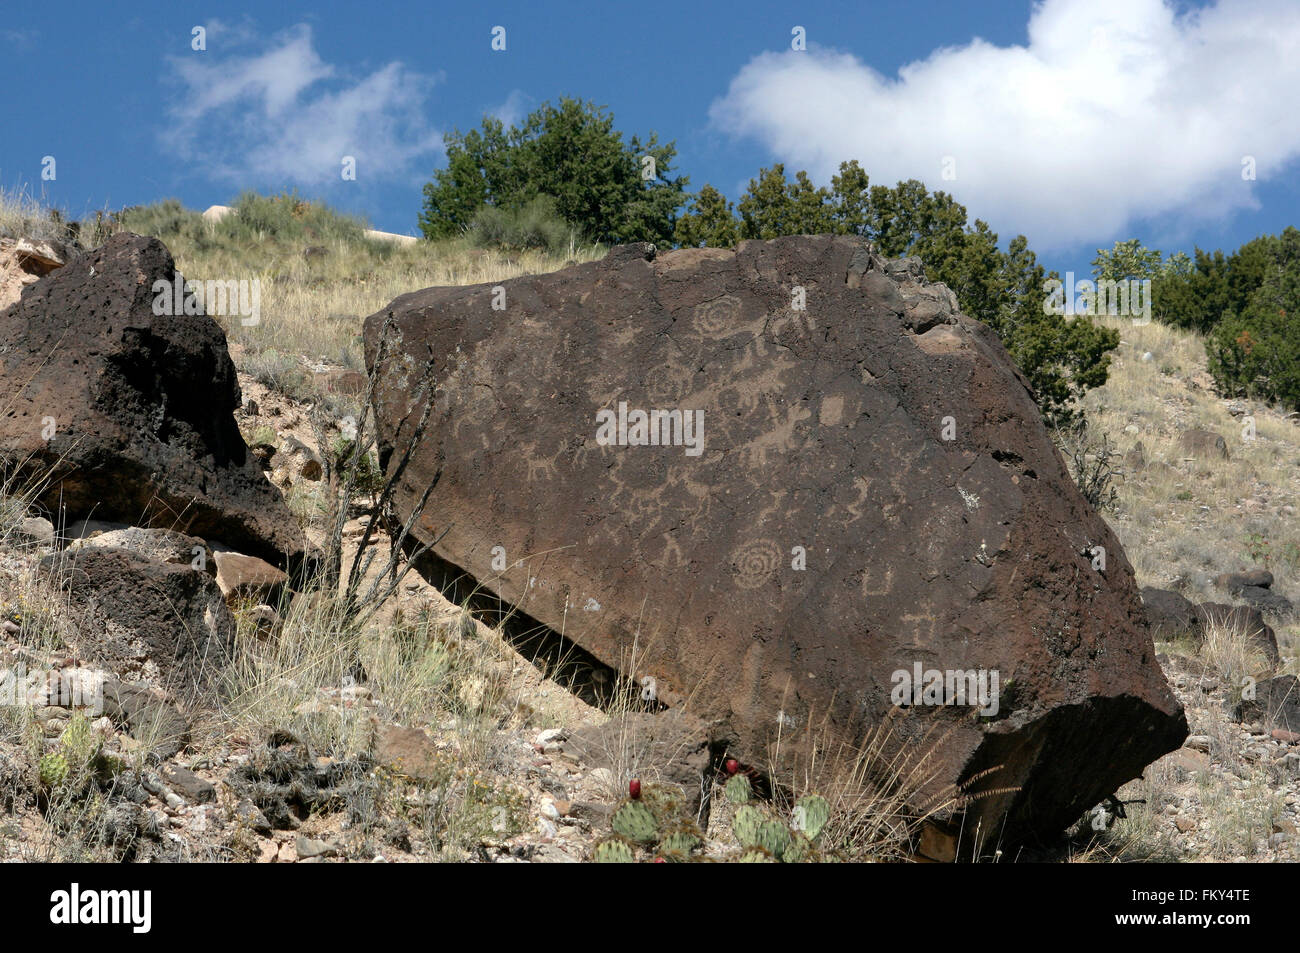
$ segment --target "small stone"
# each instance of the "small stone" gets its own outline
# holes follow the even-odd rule
[[[564,741],[566,737],[564,730],[560,728],[548,728],[539,733],[534,742],[544,746],[551,743]]]
[[[557,821],[561,819],[561,814],[554,803],[550,801],[545,801],[541,807],[541,813],[544,817],[553,821]]]
[[[39,517],[23,519],[16,528],[18,539],[40,544],[52,544],[54,540],[54,529],[49,520]]]
[[[305,859],[336,856],[338,851],[336,846],[326,841],[309,838],[304,835],[300,834],[296,837],[294,844],[298,859]]]
[[[35,717],[38,722],[47,723],[54,719],[66,720],[70,715],[69,709],[58,706],[45,706],[34,710]]]
[[[166,784],[175,792],[190,801],[197,804],[213,802],[216,798],[216,793],[213,785],[187,769],[178,765],[164,764],[159,767],[159,772]]]
[[[575,801],[568,805],[569,809],[566,813],[576,818],[588,821],[594,826],[603,826],[610,822],[614,808],[608,804],[595,802]]]
[[[1210,750],[1211,740],[1210,736],[1206,735],[1190,735],[1184,743],[1184,747],[1197,751],[1208,754]]]
[[[261,810],[249,800],[243,799],[235,806],[235,816],[236,822],[245,826],[260,834],[269,834],[271,830],[271,825]]]
[[[1288,744],[1300,744],[1300,733],[1285,730],[1279,728],[1272,731],[1270,735],[1274,740]]]
[[[258,604],[250,612],[250,617],[256,624],[259,634],[268,634],[274,631],[281,623],[280,616],[273,607],[267,604]]]
[[[376,741],[376,759],[379,763],[408,777],[418,780],[434,780],[440,771],[440,759],[436,746],[421,729],[390,725],[378,731]]]
[[[228,603],[251,599],[259,604],[273,604],[280,602],[288,577],[283,571],[258,558],[227,550],[214,550],[217,583]]]

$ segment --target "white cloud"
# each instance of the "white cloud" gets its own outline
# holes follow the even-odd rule
[[[509,94],[504,102],[496,108],[489,110],[489,115],[500,120],[507,129],[513,126],[526,117],[528,110],[528,97],[520,89],[514,89]]]
[[[442,136],[425,121],[427,100],[436,78],[413,72],[396,61],[358,79],[340,74],[344,71],[322,60],[315,49],[310,28],[302,24],[273,39],[262,51],[240,56],[218,54],[210,41],[207,50],[168,59],[183,90],[171,108],[169,124],[160,134],[165,148],[175,148],[211,175],[242,185],[321,185],[340,181],[343,156],[355,157],[358,183],[409,176],[416,160],[427,166],[427,157],[442,149]],[[245,40],[245,30],[230,30],[236,39]]]
[[[1027,46],[998,47],[977,38],[963,47],[942,48],[887,78],[852,56],[809,44],[809,52],[765,53],[744,66],[709,113],[715,125],[728,133],[757,139],[790,168],[804,168],[825,183],[844,159],[857,158],[877,185],[916,177],[951,194],[1005,237],[1022,232],[1040,249],[1120,236],[1135,219],[1202,220],[1257,206],[1253,183],[1242,179],[1242,156],[1255,156],[1259,180],[1277,175],[1300,154],[1300,124],[1292,119],[1300,88],[1300,23],[1291,0],[1228,0],[1182,17],[1160,0],[1045,0],[1030,13]],[[940,170],[945,156],[955,159],[956,180],[943,181]]]
[[[24,50],[32,47],[36,39],[40,36],[39,31],[27,29],[18,30],[2,29],[0,33],[0,39],[20,49]]]

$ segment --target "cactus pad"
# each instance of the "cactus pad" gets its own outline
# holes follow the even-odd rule
[[[702,840],[696,832],[684,827],[668,832],[663,838],[660,845],[662,851],[673,851],[688,854],[702,844]]]
[[[777,859],[762,847],[758,846],[750,846],[743,851],[737,860],[740,863],[778,863]]]
[[[794,807],[792,818],[792,826],[794,830],[802,832],[811,840],[816,840],[819,836],[830,818],[830,812],[829,805],[823,797],[813,794],[799,798]]]
[[[745,804],[751,799],[752,789],[749,779],[744,775],[739,774],[731,776],[724,786],[724,792],[728,800],[734,804]]]
[[[673,825],[681,813],[683,804],[681,793],[668,785],[643,783],[640,801],[649,808],[660,828],[666,828]]]
[[[791,837],[789,844],[785,849],[781,858],[783,863],[802,863],[815,862],[819,860],[819,856],[811,840],[804,833],[796,831]]]
[[[764,817],[760,811],[749,805],[743,805],[737,809],[732,822],[732,828],[738,842],[744,847],[749,847],[758,843],[759,831],[764,822]]]
[[[659,824],[651,807],[641,801],[624,800],[614,812],[611,825],[615,832],[631,841],[639,843],[650,843],[656,841],[659,835]]]
[[[781,859],[790,841],[790,832],[784,824],[778,821],[766,821],[760,826],[757,837],[757,843],[775,857]]]
[[[618,837],[611,837],[597,843],[593,849],[592,860],[598,863],[633,863],[635,858],[634,849],[630,843]]]
[[[39,778],[42,786],[49,789],[57,788],[65,782],[69,775],[69,766],[66,758],[61,753],[55,752],[44,755],[39,761]]]

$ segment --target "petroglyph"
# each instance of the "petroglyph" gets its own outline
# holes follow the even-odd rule
[[[744,589],[755,589],[761,586],[771,578],[783,561],[782,552],[772,539],[755,539],[742,544],[733,550],[729,558],[733,573],[733,580],[738,587]]]

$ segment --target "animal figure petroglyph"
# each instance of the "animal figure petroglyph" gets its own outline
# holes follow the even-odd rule
[[[794,430],[798,424],[812,416],[812,411],[801,403],[795,403],[788,407],[783,414],[779,413],[770,395],[765,395],[772,419],[781,421],[773,429],[760,435],[748,443],[745,448],[751,466],[760,467],[766,465],[768,451],[785,452],[795,449]]]

